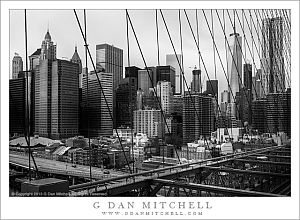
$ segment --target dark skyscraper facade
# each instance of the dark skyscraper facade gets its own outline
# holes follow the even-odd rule
[[[244,86],[246,89],[250,89],[252,94],[252,65],[249,63],[245,63],[243,67],[244,67]]]
[[[133,77],[127,77],[122,80],[117,89],[116,94],[116,120],[117,128],[122,127],[126,127],[124,128],[131,127],[132,125],[133,115],[133,111],[136,110],[137,92],[136,93],[137,83],[137,78]]]
[[[192,77],[191,87],[191,91],[194,92],[201,92],[201,70],[197,69],[195,69],[192,71],[193,79]]]
[[[281,93],[269,93],[267,96],[267,110],[266,108],[267,113],[266,113],[268,128],[271,133],[283,132],[287,133],[290,138],[291,132],[291,94],[289,89],[287,92]]]
[[[266,115],[267,113],[267,100],[265,99],[260,99],[253,101],[252,110],[252,128],[259,131],[259,133],[263,133],[268,132],[267,121]]]
[[[141,69],[135,66],[131,66],[129,67],[125,67],[125,78],[132,77],[136,78],[136,82],[138,79],[138,71]]]
[[[90,138],[96,138],[100,136],[109,136],[113,134],[113,121],[111,120],[110,113],[112,114],[113,98],[113,78],[112,73],[103,73],[98,73],[98,74],[105,97],[104,97],[102,93],[95,73],[89,74],[87,82],[87,75],[83,76],[82,98],[83,113],[84,117],[83,130],[82,135],[87,136],[88,134],[88,129]],[[105,98],[106,98],[107,103],[105,102]]]
[[[113,86],[114,90],[116,89],[120,82],[123,77],[123,50],[108,44],[99,44],[101,45],[96,45],[96,69],[103,72],[108,73],[112,73],[113,75]]]
[[[51,100],[51,138],[56,139],[66,138],[71,137],[78,135],[79,117],[79,77],[79,67],[78,63],[74,63],[69,61],[58,59],[52,62],[52,77]]]
[[[214,80],[216,79],[212,80],[207,80],[206,83],[206,93],[216,97],[217,99],[218,97],[218,80]]]
[[[166,81],[171,82],[172,89],[173,91],[173,95],[175,92],[175,68],[171,66],[158,66],[156,67],[156,71],[157,81],[155,82],[162,81]],[[154,86],[156,86],[155,84]]]
[[[106,44],[99,44],[101,45],[96,45],[96,68],[98,72],[111,73],[113,78],[112,77],[113,85],[113,102],[112,109],[114,121],[114,125],[112,126],[116,127],[116,96],[116,90],[118,86],[120,83],[121,79],[123,79],[123,50],[112,45]]]
[[[24,134],[25,123],[25,119],[26,113],[25,115],[26,107],[26,79],[24,78],[19,78],[15,79],[10,79],[9,82],[9,132],[12,137],[15,134]]]
[[[285,79],[284,60],[283,47],[284,43],[283,38],[284,34],[283,29],[283,19],[280,17],[276,17],[274,18],[270,18],[263,20],[262,27],[262,54],[263,72],[266,77],[265,84],[267,87],[267,93],[276,93],[285,91]]]
[[[214,120],[215,116],[214,111],[213,97],[205,96],[198,94],[192,94],[191,96],[186,93],[184,97],[183,108],[183,144],[188,144],[186,143],[193,142],[201,137],[201,136],[209,138],[213,130],[214,132]]]

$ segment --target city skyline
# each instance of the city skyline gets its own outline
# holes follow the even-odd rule
[[[197,219],[202,218],[258,218],[299,218],[299,195],[297,195],[299,166],[299,149],[295,146],[298,142],[299,123],[293,123],[299,120],[299,64],[299,2],[287,1],[149,1],[141,2],[133,1],[13,2],[5,1],[1,3],[2,89],[2,167],[1,209],[3,218],[14,218],[41,219],[47,214],[48,218],[115,218],[186,218]],[[60,71],[48,71],[49,75],[53,74],[52,83],[58,86],[52,89],[51,97],[70,101],[72,95],[68,88],[59,89],[61,73],[66,81],[71,74],[71,66],[82,63],[82,74],[78,75],[81,82],[85,72],[94,75],[90,58],[87,59],[89,69],[85,69],[85,47],[74,13],[75,8],[82,26],[83,24],[83,9],[86,9],[88,45],[96,67],[96,46],[102,44],[112,45],[123,50],[123,75],[116,99],[120,105],[120,126],[112,130],[111,123],[106,123],[112,133],[92,135],[93,125],[97,120],[92,112],[89,128],[90,134],[71,134],[67,137],[47,138],[37,133],[27,135],[25,130],[34,128],[35,120],[27,124],[27,105],[36,106],[26,98],[35,95],[35,72],[29,73],[30,91],[26,86],[26,72],[20,72],[17,79],[11,79],[14,53],[19,54],[22,59],[24,71],[26,66],[25,47],[24,12],[27,13],[28,46],[27,57],[33,55],[30,59],[33,66],[40,63],[41,46],[48,29],[56,49],[57,60],[50,67],[66,67]],[[126,18],[126,7],[135,30],[151,75],[156,75],[156,67],[167,65],[166,56],[174,53],[159,10],[158,11],[160,57],[158,62],[155,21],[155,8],[162,8],[177,54],[183,54],[184,71],[188,86],[192,86],[193,70],[199,67],[198,51],[185,16],[184,7],[188,14],[194,33],[197,39],[195,13],[198,8],[200,48],[204,63],[200,59],[202,94],[196,93],[199,89],[197,76],[194,81],[195,93],[182,95],[173,94],[173,111],[170,117],[159,108],[160,103],[150,85],[147,72],[130,26],[129,30],[130,66],[127,59]],[[226,114],[230,93],[223,69],[227,75],[228,46],[224,38],[234,32],[231,21],[235,23],[237,32],[241,36],[242,50],[242,84],[237,99],[239,118],[235,119]],[[250,31],[246,19],[241,19],[243,8],[249,23],[251,11],[255,23],[256,19],[254,11],[273,17],[280,12],[285,14],[281,38],[271,38],[284,43],[283,53],[267,53],[263,54],[263,44],[277,46],[270,41],[259,42],[263,37],[262,22]],[[286,79],[285,93],[280,91],[275,84],[274,90],[279,93],[268,93],[265,88],[272,86],[263,69],[273,69],[272,81],[276,84],[277,58],[285,55],[282,62],[285,72],[279,76]],[[90,105],[102,98],[92,91],[100,92],[99,82],[89,83]],[[78,88],[78,110],[84,107],[85,83]],[[223,67],[214,48],[211,34],[205,21],[211,25],[212,18],[216,48],[221,56]],[[178,11],[179,7],[181,16],[183,53],[180,46]],[[102,110],[113,109],[110,90],[104,89],[110,102],[109,106],[103,105]],[[217,9],[222,23],[224,11],[226,30],[223,34],[215,9]],[[216,106],[212,89],[218,87],[218,98],[220,106]],[[83,113],[79,112],[73,119],[82,125]],[[112,84],[112,77],[108,77],[101,85]],[[49,183],[55,187],[53,192],[45,188]],[[137,88],[140,83],[146,90],[147,94]],[[170,126],[172,136],[168,135],[166,125]],[[62,108],[74,108],[66,102]],[[247,30],[245,40],[241,25]],[[69,116],[69,112],[63,111],[61,117]],[[32,194],[32,186],[40,192]],[[59,126],[59,121],[53,121],[53,126]],[[238,16],[233,16],[233,9],[237,10]],[[225,203],[217,197],[232,201]],[[212,82],[208,82],[206,70]],[[40,196],[47,196],[41,199],[32,199]],[[254,54],[254,63],[249,52]],[[54,97],[57,89],[61,93]],[[205,20],[202,9],[207,13]],[[183,136],[188,140],[183,144]],[[226,8],[231,16],[230,22]],[[32,68],[28,61],[28,70]],[[273,35],[271,30],[266,35]],[[51,111],[55,112],[55,104]],[[132,132],[139,131],[145,134]]]
[[[57,58],[70,59],[76,46],[83,63],[85,63],[83,41],[74,14],[72,10],[27,10],[28,34],[28,55],[30,55],[38,48],[40,48],[40,43],[48,28],[54,42],[57,46]],[[125,10],[86,10],[87,18],[87,37],[93,60],[96,64],[96,45],[106,43],[119,48],[123,50],[123,69],[128,65],[127,56],[126,29]],[[129,13],[148,66],[158,66],[157,55],[156,40],[155,17],[155,10],[128,10]],[[181,11],[183,50],[183,63],[187,81],[189,86],[192,79],[192,71],[195,66],[199,67],[198,51],[190,30],[183,9]],[[24,28],[20,20],[25,19],[22,10],[11,10],[10,15],[11,28],[10,31],[10,60],[15,52],[19,53],[23,59],[25,69]],[[210,79],[214,79],[214,65],[211,61],[213,58],[213,42],[202,11],[198,9],[200,49]],[[180,45],[178,15],[178,10],[162,10],[175,47],[177,54],[181,54]],[[166,55],[174,53],[161,17],[158,10],[159,37],[160,43],[160,65],[166,65]],[[227,70],[226,63],[226,56],[224,35],[215,11],[213,11],[213,15],[215,34],[214,32],[215,41],[219,51],[225,71]],[[144,68],[144,64],[142,60],[135,41],[131,28],[129,26],[130,61],[130,65]],[[221,92],[228,87],[221,64],[217,55],[215,55],[217,79],[220,81],[219,86]],[[232,26],[233,10],[228,10],[231,17],[231,21],[225,10],[225,24],[226,34],[229,41],[229,34],[233,32]],[[187,10],[188,15],[195,35],[196,31],[195,10]],[[203,92],[205,89],[207,77],[202,61],[201,63]],[[258,54],[254,52],[256,68],[260,68],[259,63]],[[78,16],[83,25],[83,10],[77,10]],[[205,10],[206,16],[210,25],[211,10]],[[242,36],[242,30],[240,24],[236,21],[236,29]],[[60,24],[59,19],[63,17],[67,21],[68,25]],[[99,24],[104,27],[100,30],[93,28]],[[88,64],[89,70],[92,70],[90,59],[88,57]],[[238,9],[237,13],[242,19],[242,12]],[[218,10],[219,16],[222,17],[222,10]],[[245,49],[249,59],[249,48]],[[108,20],[109,22],[101,24],[102,20]],[[245,27],[245,35],[250,31]],[[31,19],[37,16],[42,18],[38,19]],[[116,27],[110,29],[108,26]],[[244,51],[244,45],[241,45]]]

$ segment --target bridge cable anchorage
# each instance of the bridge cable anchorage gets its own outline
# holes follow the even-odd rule
[[[156,99],[159,105],[160,110],[162,114],[165,124],[167,128],[168,134],[171,134],[169,126],[167,122],[166,117],[162,109],[161,103],[159,99],[158,100],[158,95],[156,90],[154,86],[153,80],[149,72],[149,68],[148,68],[140,45],[134,28],[129,14],[126,8],[126,13],[128,17],[129,22],[135,38],[136,40],[137,45],[141,54],[143,62],[144,62],[145,67],[147,71],[147,73],[152,85]],[[181,163],[180,158],[178,154],[176,147],[175,150],[179,163]],[[172,142],[174,143],[172,135],[170,135],[171,137]]]
[[[252,18],[251,13],[252,12],[248,12],[250,13],[250,20],[253,22],[255,31],[257,35],[258,36],[259,36],[258,32]],[[250,29],[249,25],[248,20],[244,12],[244,10],[242,10],[243,14],[243,16],[245,16],[248,27]],[[283,97],[284,87],[282,85],[284,82],[283,82],[280,84],[282,92],[281,94]],[[263,64],[262,66],[263,68],[265,73],[267,73],[267,71],[264,66]],[[253,41],[257,52],[258,52],[258,51],[255,41]],[[261,47],[262,47],[262,45],[260,40],[258,37],[258,41]],[[251,57],[252,55],[254,66],[255,64],[255,62],[251,52],[250,51]],[[263,84],[262,86],[263,90],[265,94],[266,96],[266,94]],[[270,69],[270,65],[267,61],[268,67],[268,69]],[[281,106],[281,109],[283,104],[283,103],[279,102]],[[253,40],[253,35],[251,31],[251,36]],[[249,48],[248,42],[247,39],[246,42]],[[275,62],[276,65],[278,65],[278,62]],[[278,77],[278,74],[274,75],[277,77]],[[240,21],[239,17],[238,15],[239,23]],[[282,81],[278,79],[278,83],[280,81]],[[270,132],[269,126],[268,129]],[[244,28],[243,31],[244,33]],[[255,67],[257,70],[256,66]],[[261,30],[262,32],[262,29]],[[276,57],[275,58],[276,60]]]
[[[188,94],[191,99],[192,104],[195,111],[195,112],[200,124],[201,124],[200,116],[199,115],[196,108],[195,103],[193,99],[187,83],[184,72],[183,73],[182,65],[181,65],[177,55],[177,53],[173,43],[172,38],[169,31],[168,27],[164,18],[164,16],[162,10],[160,10],[161,16],[163,20],[165,27],[169,37],[170,42],[172,46],[174,52],[176,56],[177,62],[180,68],[182,76],[187,87]],[[215,94],[214,90],[213,93]],[[216,95],[215,98],[216,100]]]
[[[76,9],[74,9],[74,13],[80,30],[81,34],[87,49],[88,55],[89,53],[90,60],[92,64],[93,68],[95,72],[100,89],[105,101],[110,117],[113,122],[113,116],[110,108],[106,97],[102,87],[101,82],[98,75],[98,70],[97,72],[96,67],[94,61],[93,61],[91,53],[82,29],[82,27],[77,14]],[[121,148],[125,158],[126,163],[129,169],[130,173],[132,173],[131,168],[128,161],[127,157],[124,150],[124,146],[122,145],[122,141],[117,130],[116,131],[117,137],[120,143]]]
[[[199,46],[198,46],[196,38],[188,16],[185,10],[184,10],[186,18],[190,28],[191,33],[194,39],[194,41],[198,50],[199,55],[201,59],[205,72],[211,87],[214,94],[216,94],[213,87],[209,76],[208,71],[205,64],[204,60],[201,54]],[[217,107],[219,112],[221,112],[221,109],[216,96],[214,96],[215,102],[216,100]],[[230,132],[229,134],[228,129],[229,128],[225,127],[226,130],[230,139],[231,139]],[[225,76],[229,85],[230,85],[228,77],[226,77],[226,73]],[[223,119],[224,119],[224,115],[222,114],[220,114],[222,118]],[[223,65],[222,65],[224,73],[226,72],[225,71]],[[231,87],[228,88],[231,90]],[[219,54],[218,55],[219,57]]]

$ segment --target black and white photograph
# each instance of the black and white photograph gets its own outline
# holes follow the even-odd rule
[[[299,1],[248,1],[243,2],[165,1],[140,2],[118,1],[105,2],[93,1],[85,3],[80,1],[58,2],[11,2],[1,2],[1,211],[4,219],[65,219],[227,219],[299,219]]]

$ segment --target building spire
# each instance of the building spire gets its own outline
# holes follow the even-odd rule
[[[234,34],[236,34],[236,30],[235,21],[235,9],[234,12],[234,28],[233,26],[234,30]]]

